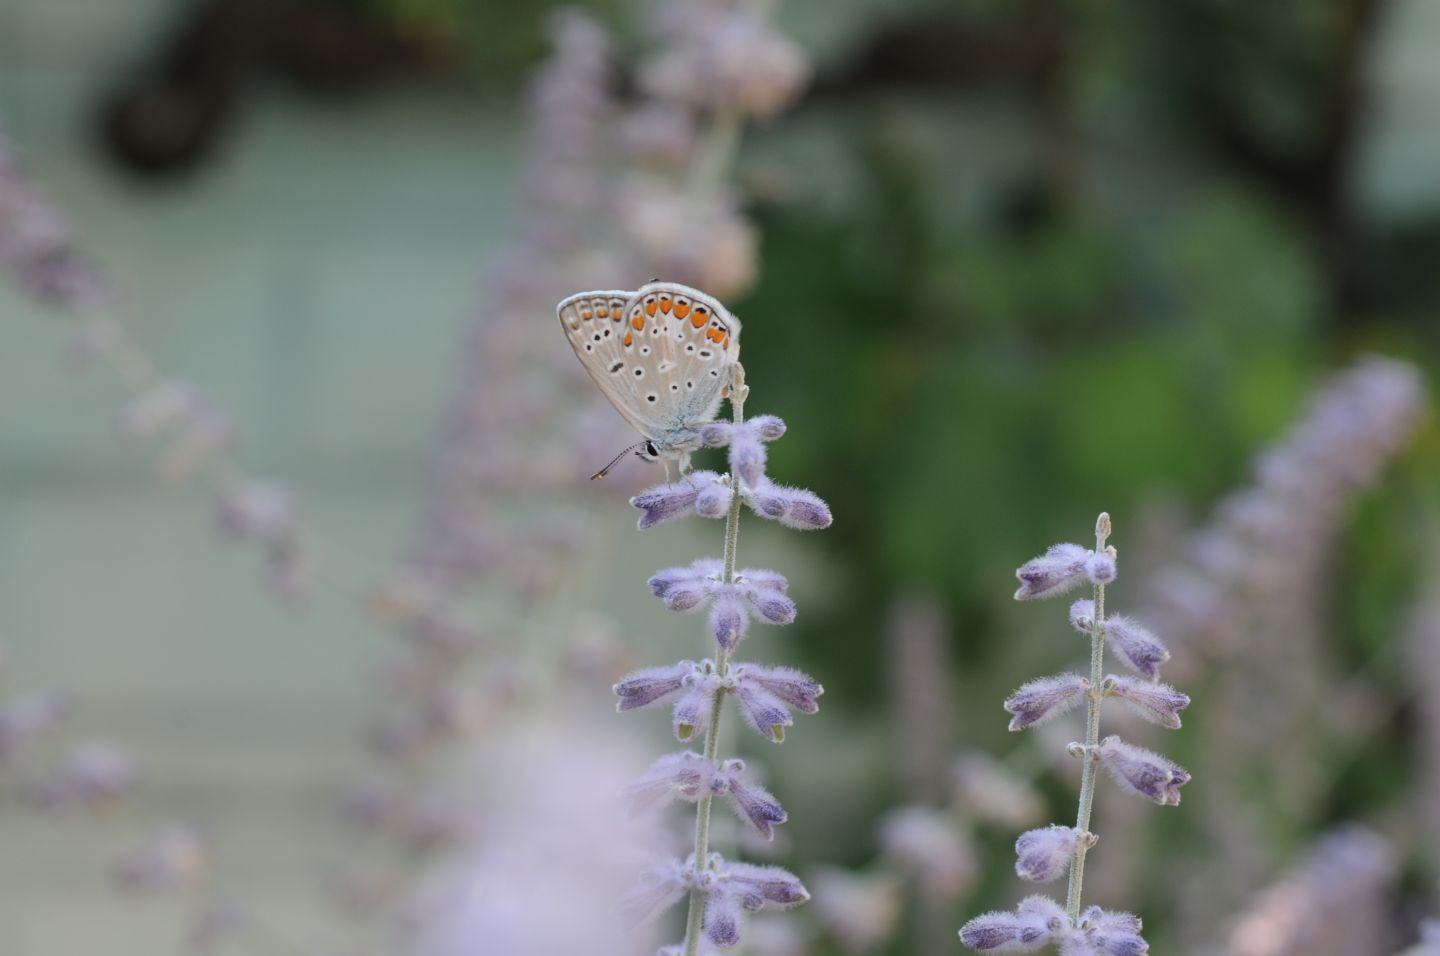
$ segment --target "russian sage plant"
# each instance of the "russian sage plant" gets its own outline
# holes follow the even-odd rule
[[[689,895],[685,942],[660,950],[667,956],[692,956],[711,947],[731,947],[739,944],[743,914],[769,908],[788,908],[810,899],[800,880],[784,869],[730,861],[710,849],[711,804],[718,797],[767,840],[788,817],[773,795],[749,779],[743,760],[720,758],[719,732],[724,701],[731,697],[748,726],[777,745],[793,722],[791,710],[816,713],[822,685],[797,669],[735,661],[734,656],[753,619],[777,626],[792,623],[797,613],[785,577],[771,570],[737,569],[738,530],[742,503],[758,515],[796,529],[821,529],[832,523],[828,506],[811,492],[776,485],[765,475],[766,444],[785,434],[785,424],[775,416],[742,417],[747,390],[739,366],[731,398],[732,420],[712,422],[701,433],[707,447],[728,447],[729,474],[695,470],[677,481],[654,487],[630,500],[641,511],[640,530],[690,515],[726,519],[723,558],[704,558],[689,566],[662,570],[650,578],[648,587],[670,610],[689,614],[708,609],[708,630],[715,647],[713,658],[639,670],[614,685],[620,712],[673,702],[672,721],[676,738],[685,743],[703,733],[702,751],[686,750],[661,757],[629,791],[636,805],[647,806],[679,798],[696,804],[694,850],[685,860],[666,860],[646,869],[627,903],[635,920],[649,919]]]
[[[1117,697],[1145,719],[1171,729],[1180,728],[1180,713],[1189,703],[1189,697],[1158,681],[1159,667],[1170,654],[1146,628],[1121,615],[1105,616],[1105,587],[1117,578],[1116,550],[1107,544],[1111,531],[1110,515],[1102,513],[1096,521],[1094,550],[1072,543],[1057,544],[1016,571],[1021,584],[1014,597],[1020,601],[1064,595],[1088,579],[1093,585],[1093,599],[1075,601],[1070,610],[1071,625],[1090,639],[1090,676],[1068,673],[1042,678],[1024,684],[1005,701],[1012,731],[1036,726],[1084,703],[1087,708],[1086,741],[1069,745],[1069,752],[1082,761],[1082,778],[1075,826],[1052,825],[1026,832],[1016,841],[1017,874],[1028,881],[1049,882],[1069,873],[1068,891],[1064,907],[1047,896],[1030,896],[1013,911],[991,912],[974,918],[959,931],[962,942],[974,950],[989,952],[1035,951],[1053,943],[1063,956],[1138,956],[1149,951],[1137,916],[1081,905],[1085,855],[1099,840],[1089,829],[1099,767],[1103,767],[1122,790],[1164,806],[1180,803],[1179,788],[1191,779],[1188,773],[1165,757],[1111,736],[1100,738],[1101,706],[1106,697]],[[1103,674],[1106,644],[1136,676]]]

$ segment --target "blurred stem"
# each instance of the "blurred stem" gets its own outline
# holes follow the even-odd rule
[[[733,163],[738,150],[742,125],[742,117],[738,110],[726,109],[715,114],[705,138],[694,158],[687,176],[686,191],[695,201],[704,202],[713,198],[722,180]]]
[[[1094,586],[1094,613],[1091,632],[1091,661],[1087,716],[1087,728],[1076,826],[1077,840],[1074,860],[1070,871],[1067,898],[1067,912],[1073,925],[1079,920],[1085,859],[1091,843],[1090,828],[1097,771],[1104,656],[1104,584],[1096,582]],[[1096,521],[1096,554],[1105,554],[1111,527],[1109,514],[1101,512]]]
[[[741,499],[738,476],[731,474],[732,497],[726,523],[723,562],[723,582],[732,585],[735,579]],[[713,797],[708,788],[697,803],[694,858],[697,871],[706,867],[709,850],[709,830]],[[691,888],[684,946],[684,956],[697,956],[706,895],[698,888]],[[725,690],[718,686],[712,699],[704,746],[704,757],[712,766],[717,762],[721,713]],[[731,387],[732,422],[737,425],[743,422],[743,405],[749,389],[744,385],[744,368],[737,363]],[[728,674],[728,652],[722,647],[717,650],[714,661],[717,678],[723,679]]]

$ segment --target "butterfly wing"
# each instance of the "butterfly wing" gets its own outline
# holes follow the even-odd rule
[[[670,404],[665,424],[672,432],[682,433],[713,419],[732,377],[733,367],[739,356],[740,323],[717,300],[694,288],[670,282],[652,282],[642,287],[627,306],[627,319],[631,327],[654,344],[648,354],[637,340],[634,345],[640,347],[639,361],[654,360],[656,380],[641,399],[649,403],[651,393],[658,393],[657,402]]]
[[[717,301],[695,289],[673,283],[653,282],[635,292],[601,291],[576,294],[556,306],[563,330],[585,369],[619,413],[646,437],[668,443],[713,418],[739,352],[739,323]]]

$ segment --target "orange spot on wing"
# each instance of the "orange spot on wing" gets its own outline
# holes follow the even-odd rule
[[[604,306],[600,306],[595,311],[595,315],[601,318],[606,318],[609,314],[608,308]]]
[[[629,347],[633,344],[633,337],[631,332],[627,332],[624,338],[623,342],[624,346]]]
[[[644,319],[640,316],[636,316],[631,319],[631,326],[636,330],[643,330],[644,326]]]
[[[725,332],[720,329],[715,329],[714,328],[707,330],[706,337],[711,341],[719,343],[725,338]]]
[[[656,313],[657,307],[657,303],[653,300],[645,303],[644,310],[647,316],[653,317]]]
[[[706,316],[698,312],[697,312],[691,316],[692,326],[697,329],[703,327],[707,321]]]
[[[671,311],[672,301],[669,296],[662,295],[659,300],[659,307],[661,312],[667,314]]]
[[[676,302],[674,306],[674,313],[677,318],[684,319],[690,312],[690,308],[688,304]]]

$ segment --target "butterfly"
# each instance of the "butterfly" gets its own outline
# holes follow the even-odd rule
[[[591,480],[604,477],[629,451],[650,462],[679,460],[682,473],[688,470],[689,454],[701,446],[700,429],[714,418],[722,398],[727,397],[738,367],[740,324],[717,300],[698,290],[676,283],[653,281],[634,291],[593,291],[571,295],[557,304],[557,314],[568,340],[589,375],[619,413],[642,434],[642,441],[624,450]]]

